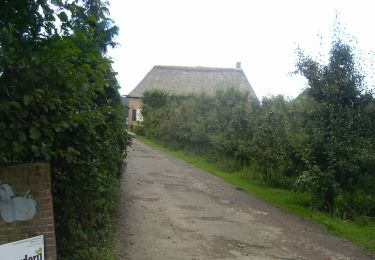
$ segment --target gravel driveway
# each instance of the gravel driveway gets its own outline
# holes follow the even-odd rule
[[[122,196],[119,225],[115,240],[119,259],[150,260],[187,259],[192,260],[221,259],[372,259],[363,250],[356,247],[344,240],[331,235],[325,231],[305,220],[295,216],[258,199],[226,183],[220,179],[155,149],[149,147],[135,139],[129,153],[127,168],[122,183]]]

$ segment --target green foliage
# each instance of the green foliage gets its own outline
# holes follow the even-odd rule
[[[51,165],[55,218],[58,248],[58,253],[61,259],[87,259],[89,252],[95,252],[94,247],[109,245],[109,240],[111,217],[115,206],[114,193],[119,184],[122,162],[128,139],[125,129],[124,115],[114,71],[111,66],[112,61],[105,56],[106,46],[113,45],[112,39],[117,30],[106,16],[106,8],[100,1],[88,0],[80,4],[61,1],[53,1],[54,6],[46,1],[28,1],[3,1],[0,5],[0,134],[0,163],[12,163],[41,161],[49,161]],[[61,26],[57,28],[56,18],[60,18]]]
[[[262,172],[262,178],[264,183],[276,187],[291,188],[293,182],[295,163],[293,159],[295,155],[288,138],[286,126],[288,122],[289,104],[282,96],[281,96],[263,98],[260,113],[257,113],[255,122],[257,127],[255,132],[254,137],[251,141],[251,145],[253,146],[252,165],[255,170]]]
[[[368,107],[373,101],[373,97],[364,91],[363,77],[356,69],[352,48],[340,39],[336,39],[332,46],[328,65],[320,65],[300,53],[297,65],[300,72],[308,79],[309,87],[305,92],[307,102],[301,105],[300,122],[295,127],[299,129],[297,135],[300,143],[296,149],[305,163],[305,170],[296,184],[302,184],[302,188],[310,191],[315,196],[314,200],[317,207],[331,210],[335,205],[335,197],[358,190],[363,188],[359,184],[365,175],[373,175],[373,160],[375,153],[373,139],[373,129],[367,128],[373,124],[367,111]],[[373,187],[367,191],[372,192]]]
[[[244,172],[244,178],[274,187],[301,191],[311,194],[310,207],[328,211],[341,218],[352,218],[358,215],[375,216],[374,207],[375,203],[375,181],[374,176],[375,160],[375,113],[374,96],[365,90],[363,77],[357,69],[351,47],[339,39],[333,42],[328,64],[322,65],[300,52],[297,64],[298,71],[308,79],[309,87],[296,99],[290,101],[281,96],[263,98],[261,104],[244,93],[234,89],[221,90],[212,96],[200,95],[177,96],[159,91],[152,91],[145,94],[143,113],[145,118],[144,129],[147,136],[165,143],[176,148],[188,149],[228,169]]]
[[[197,154],[185,151],[170,149],[156,141],[143,137],[136,137],[143,142],[171,155],[179,158],[197,167],[213,174],[221,178],[235,186],[240,188],[258,197],[296,214],[302,217],[307,218],[346,238],[357,244],[375,252],[375,218],[360,216],[351,221],[346,218],[342,221],[334,215],[321,212],[309,208],[309,204],[311,199],[311,195],[304,192],[294,192],[283,189],[274,188],[260,184],[249,176],[247,169],[238,172],[228,171],[224,171],[218,166],[217,162],[209,162]],[[356,207],[357,203],[352,205]]]
[[[145,134],[145,128],[141,125],[133,125],[132,128],[132,132],[133,132],[137,135],[144,136]]]

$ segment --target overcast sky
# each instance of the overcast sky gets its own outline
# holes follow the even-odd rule
[[[119,46],[108,54],[114,59],[114,68],[118,73],[118,77],[121,87],[120,94],[127,94],[138,84],[154,65],[201,66],[234,68],[237,61],[242,62],[242,67],[251,85],[259,98],[268,94],[295,97],[302,91],[306,84],[304,79],[299,75],[289,76],[290,72],[295,70],[295,51],[298,46],[314,55],[327,53],[331,39],[331,33],[337,10],[347,33],[356,38],[358,47],[364,54],[362,58],[368,66],[374,61],[375,41],[374,31],[375,21],[375,1],[369,0],[343,1],[318,0],[312,1],[293,0],[272,1],[231,0],[109,0],[111,16],[120,29],[120,34],[117,40]]]

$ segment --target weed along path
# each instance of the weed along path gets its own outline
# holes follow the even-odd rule
[[[226,183],[217,177],[211,175],[177,159],[169,156],[134,139],[133,145],[130,149],[127,168],[122,183],[122,196],[119,225],[115,239],[116,247],[120,259],[149,260],[187,259],[192,260],[223,259],[371,259],[364,251],[339,238],[333,236],[305,220],[270,205]]]

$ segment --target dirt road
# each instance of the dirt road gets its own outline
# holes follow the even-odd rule
[[[127,169],[122,184],[122,197],[119,228],[116,237],[116,246],[120,259],[149,260],[190,259],[300,259],[372,259],[362,250],[339,238],[332,236],[309,222],[270,205],[224,182],[220,179],[181,161],[149,147],[135,139],[129,154]]]

